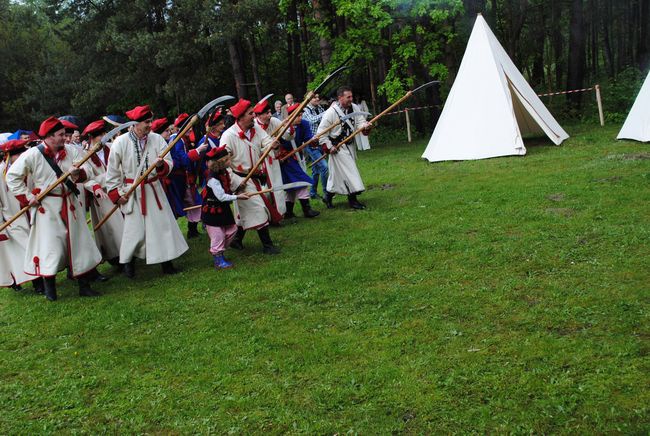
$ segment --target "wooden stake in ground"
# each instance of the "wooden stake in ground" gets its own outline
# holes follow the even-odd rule
[[[137,123],[135,122],[127,122],[113,129],[104,135],[99,143],[89,150],[82,160],[74,164],[73,168],[79,168],[93,155],[119,132]],[[70,169],[61,175],[58,179],[43,191],[37,195],[36,200],[39,202],[45,197],[50,194],[52,190],[62,183],[70,176],[71,172]],[[28,205],[23,208],[14,216],[0,226],[0,232],[2,231],[12,224],[17,219],[29,210],[32,206]]]
[[[206,104],[197,114],[193,115],[174,139],[163,151],[159,157],[161,158],[168,154],[176,144],[192,127],[215,107],[219,104],[225,101],[235,99],[231,96],[222,96]],[[127,198],[136,190],[139,185],[145,181],[149,175],[156,167],[156,163],[151,164],[145,172],[137,178],[123,197]],[[103,226],[103,225],[120,206],[119,204],[116,204],[102,219],[94,228],[94,231],[96,231]]]

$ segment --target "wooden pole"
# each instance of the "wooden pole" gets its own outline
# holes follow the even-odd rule
[[[313,137],[309,140],[304,143],[299,147],[293,150],[283,157],[279,159],[282,162],[294,155],[313,143],[317,141],[321,137],[326,134],[334,128],[340,125],[342,121],[338,121],[338,122],[329,127],[319,134]]]
[[[407,134],[408,142],[411,143],[412,141],[411,130],[410,121],[409,112],[408,108],[405,108],[406,125],[407,129]]]
[[[300,106],[294,110],[290,116],[285,120],[286,122],[282,127],[278,127],[272,135],[273,142],[277,141],[292,124],[295,119],[298,115],[310,101],[313,95],[313,91],[309,91]],[[273,146],[268,146],[254,165],[240,184],[238,188],[239,190],[246,184],[268,156],[273,149]]]
[[[596,98],[597,102],[599,115],[600,123],[601,126],[604,126],[604,117],[600,89],[600,85],[596,84],[595,87]]]

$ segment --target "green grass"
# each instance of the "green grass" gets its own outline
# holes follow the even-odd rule
[[[0,433],[86,432],[131,433],[390,433],[647,433],[650,427],[649,359],[650,145],[614,140],[618,127],[573,126],[568,129],[573,137],[558,148],[540,140],[528,141],[528,155],[471,162],[429,164],[419,159],[427,142],[389,144],[360,154],[359,164],[368,189],[361,198],[369,208],[359,212],[349,211],[338,196],[336,210],[324,210],[316,220],[301,220],[271,232],[284,253],[274,257],[262,255],[256,234],[246,235],[246,251],[229,253],[237,268],[222,273],[212,270],[206,235],[190,241],[191,250],[177,262],[184,272],[174,277],[161,277],[158,267],[139,264],[136,282],[119,277],[96,287],[106,295],[92,300],[77,298],[75,284],[62,278],[59,282],[60,300],[53,304],[33,295],[5,290],[0,295]]]

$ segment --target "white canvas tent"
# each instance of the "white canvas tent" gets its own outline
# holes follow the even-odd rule
[[[437,125],[422,157],[432,162],[448,160],[468,160],[510,155],[525,155],[526,151],[521,134],[546,134],[557,146],[569,136],[553,117],[516,67],[489,28],[483,17],[479,14],[477,18],[456,78],[448,97]]]
[[[631,139],[643,142],[650,142],[650,72],[649,72],[621,130],[616,139]]]

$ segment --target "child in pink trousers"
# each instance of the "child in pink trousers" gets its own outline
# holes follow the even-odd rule
[[[230,194],[230,179],[227,169],[230,165],[230,156],[225,147],[217,147],[212,149],[205,154],[205,160],[210,173],[205,189],[202,194],[203,200],[201,211],[201,218],[206,227],[206,231],[210,239],[210,252],[213,256],[215,269],[227,269],[233,266],[224,256],[224,251],[229,246],[236,234],[237,228],[231,208],[230,203],[235,200],[247,200],[250,196],[245,193],[237,195]]]

